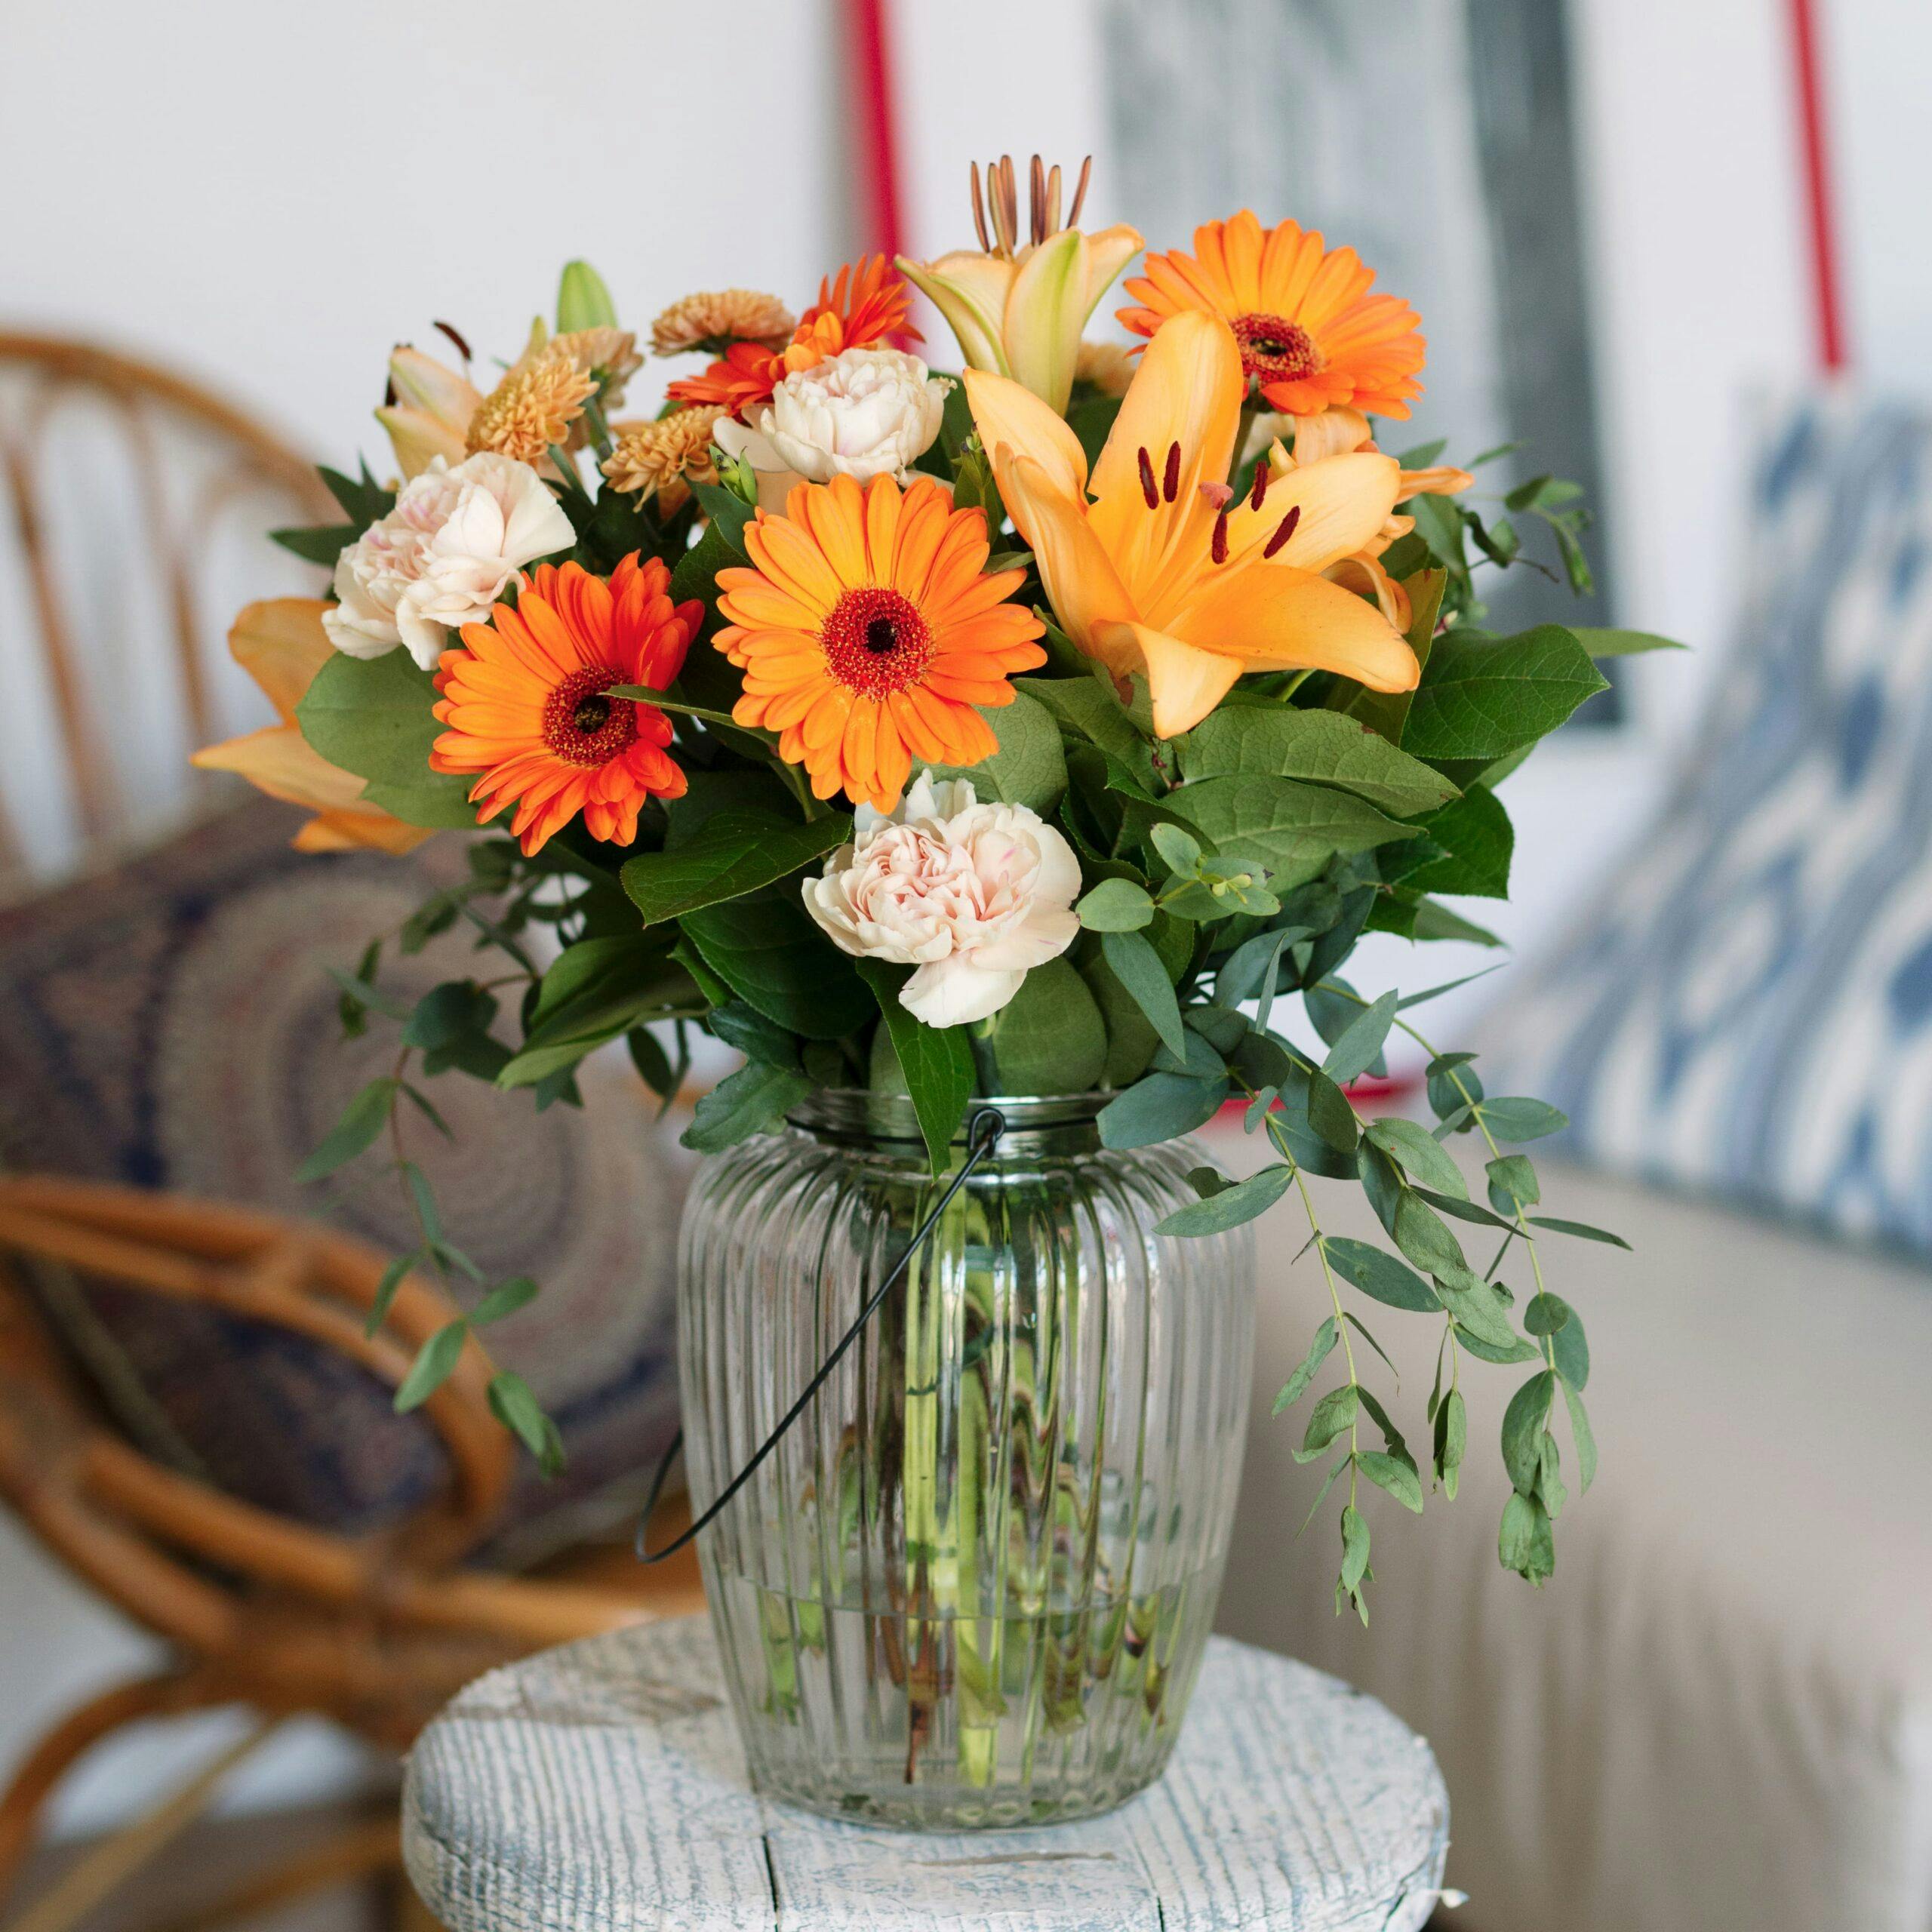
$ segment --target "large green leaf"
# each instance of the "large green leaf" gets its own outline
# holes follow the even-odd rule
[[[1277,892],[1315,878],[1337,851],[1355,852],[1410,835],[1410,829],[1347,792],[1281,777],[1239,776],[1209,779],[1185,786],[1168,797],[1167,805],[1208,835],[1220,857],[1265,867]]]
[[[623,886],[648,925],[771,885],[844,842],[852,829],[850,819],[835,814],[808,823],[776,820],[761,812],[726,810],[707,818],[694,835],[674,851],[640,854],[626,862],[620,873]]]
[[[794,891],[770,888],[759,894],[704,907],[683,915],[679,922],[705,964],[746,1001],[779,1024],[808,1038],[834,1040],[854,1031],[870,1018],[875,1003],[847,957],[834,948],[812,921]]]
[[[437,697],[430,675],[419,669],[406,651],[398,648],[373,660],[358,660],[337,652],[323,663],[297,708],[297,721],[308,743],[328,762],[371,782],[365,797],[411,823],[432,826],[466,826],[475,823],[475,811],[466,798],[473,779],[430,771],[428,760],[431,746],[444,729],[432,714]]]
[[[1136,726],[1128,712],[1094,676],[1068,678],[1028,678],[1014,680],[1017,691],[1041,703],[1062,724],[1115,758],[1145,789],[1153,790],[1156,777],[1150,745]]]
[[[1608,685],[1574,633],[1558,626],[1546,625],[1507,638],[1457,628],[1436,638],[1404,728],[1402,747],[1415,756],[1432,759],[1495,758],[1544,736],[1559,726],[1582,702]]]
[[[992,1063],[998,1092],[1011,1095],[1048,1095],[1084,1092],[1101,1081],[1108,1059],[1108,1035],[1100,1010],[1088,983],[1068,960],[1060,957],[1029,970],[1017,995],[984,1025],[981,1052]]]
[[[1183,774],[1190,780],[1235,776],[1278,777],[1332,786],[1360,796],[1394,816],[1407,817],[1441,807],[1456,796],[1456,786],[1418,759],[1408,755],[1358,720],[1337,712],[1241,706],[1220,709],[1177,742]]]
[[[998,748],[993,757],[969,767],[932,766],[934,777],[966,779],[974,784],[977,800],[1024,805],[1047,817],[1051,816],[1067,786],[1067,774],[1060,730],[1052,712],[1034,698],[1019,691],[1008,707],[983,709],[981,714],[998,739]]]
[[[697,1102],[691,1123],[681,1137],[682,1144],[702,1153],[718,1152],[753,1135],[775,1129],[788,1109],[800,1103],[811,1091],[811,1081],[801,1072],[753,1061],[726,1078]]]
[[[1418,829],[1444,852],[1401,876],[1403,887],[1411,892],[1507,897],[1514,835],[1507,811],[1491,790],[1479,785],[1421,822]]]
[[[964,1027],[936,1029],[924,1024],[903,1005],[899,996],[912,969],[870,959],[859,961],[857,970],[877,1002],[920,1125],[935,1174],[946,1171],[951,1140],[965,1112],[975,1083],[975,1065]]]

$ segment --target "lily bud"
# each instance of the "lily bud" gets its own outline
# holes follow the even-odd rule
[[[395,401],[374,412],[389,436],[405,478],[417,475],[438,455],[454,466],[466,456],[466,432],[484,398],[463,376],[411,346],[398,346],[389,361],[389,377]]]
[[[568,263],[561,272],[557,304],[557,331],[561,334],[596,328],[616,328],[617,318],[614,302],[603,280],[587,262],[578,259]]]

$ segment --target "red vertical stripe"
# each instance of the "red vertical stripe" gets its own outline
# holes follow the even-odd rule
[[[1795,82],[1798,90],[1802,165],[1813,278],[1818,357],[1822,368],[1831,372],[1844,368],[1847,360],[1819,34],[1812,0],[1789,0]]]
[[[864,206],[865,250],[891,256],[903,252],[902,211],[887,0],[845,0],[850,47],[856,153]]]

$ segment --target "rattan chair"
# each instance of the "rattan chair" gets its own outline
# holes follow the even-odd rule
[[[601,1549],[515,1577],[466,1565],[502,1513],[516,1451],[488,1408],[488,1367],[475,1343],[423,1412],[440,1441],[448,1472],[441,1493],[374,1536],[340,1535],[266,1512],[144,1454],[111,1423],[40,1318],[48,1284],[103,1283],[289,1330],[394,1384],[420,1344],[455,1312],[426,1281],[407,1281],[374,1337],[363,1331],[386,1259],[343,1235],[232,1206],[56,1177],[0,1177],[0,1494],[53,1558],[168,1647],[165,1669],[94,1696],[37,1743],[0,1793],[0,1902],[34,1845],[45,1806],[66,1770],[94,1744],[134,1721],[231,1706],[252,1712],[253,1726],[154,1810],[99,1845],[8,1932],[64,1932],[201,1812],[230,1770],[286,1718],[318,1714],[383,1748],[400,1751],[442,1701],[480,1670],[534,1647],[699,1604],[702,1593],[689,1562],[646,1571]],[[196,568],[207,520],[252,495],[275,511],[259,522],[330,521],[336,513],[307,463],[239,412],[174,375],[107,351],[38,337],[0,334],[0,469],[9,496],[34,660],[63,763],[79,862],[126,844],[136,822],[100,725],[100,685],[49,530],[44,445],[60,410],[78,400],[119,433],[147,537],[155,598],[165,611],[186,790],[185,752],[226,728]],[[396,1831],[380,1820],[266,1874],[197,1918],[198,1925],[261,1911],[303,1890],[395,1865]],[[31,875],[36,856],[0,808],[0,881]],[[195,445],[199,463],[186,496],[169,466],[175,439]]]

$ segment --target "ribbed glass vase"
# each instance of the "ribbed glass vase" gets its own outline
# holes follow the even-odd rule
[[[1156,1223],[1196,1196],[1184,1177],[1203,1157],[1185,1143],[1123,1153],[1102,1149],[1094,1118],[1105,1097],[996,1100],[1007,1127],[810,1408],[700,1542],[709,1601],[754,1780],[761,1792],[829,1814],[919,1829],[999,1826],[1078,1817],[1116,1805],[1158,1777],[1174,1743],[1214,1615],[1236,1494],[1247,1402],[1253,1317],[1250,1231],[1189,1240],[1154,1235]],[[704,1163],[685,1212],[681,1247],[679,1358],[689,1477],[695,1506],[704,1508],[766,1439],[931,1211],[940,1195],[909,1103],[861,1093],[818,1094],[782,1134],[755,1139]]]

